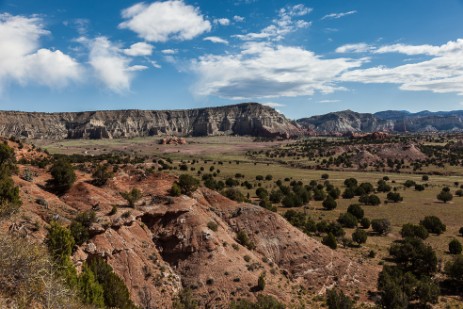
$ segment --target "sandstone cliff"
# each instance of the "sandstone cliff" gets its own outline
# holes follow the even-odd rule
[[[11,112],[4,111],[0,112],[0,136],[12,136],[33,139],[72,139],[87,138],[91,139],[112,138],[125,138],[162,135],[197,136],[222,135],[244,135],[262,137],[275,137],[286,138],[300,134],[301,130],[293,123],[272,108],[255,103],[245,103],[236,105],[186,110],[159,111],[135,110],[101,111],[70,113],[45,113]]]

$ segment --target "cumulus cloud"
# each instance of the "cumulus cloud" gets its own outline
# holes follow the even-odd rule
[[[156,2],[150,4],[140,3],[134,5],[122,11],[122,17],[126,20],[119,25],[120,29],[129,29],[138,34],[138,36],[148,41],[157,42],[165,42],[170,39],[183,40],[189,40],[201,34],[211,30],[211,25],[209,21],[205,19],[198,9],[193,6],[185,4],[182,0],[168,0],[170,1]]]
[[[217,24],[222,26],[226,26],[230,25],[230,20],[226,18],[220,18],[218,19],[214,19],[214,24]]]
[[[152,45],[145,42],[137,42],[139,43],[132,44],[129,49],[124,49],[123,51],[126,55],[131,56],[150,56],[152,53],[154,47]]]
[[[228,45],[229,42],[226,40],[216,36],[208,36],[210,37],[206,37],[202,40],[207,41],[209,41],[215,43],[223,44]]]
[[[130,89],[131,82],[134,76],[133,72],[139,71],[147,69],[147,67],[139,65],[131,66],[131,59],[125,56],[122,49],[108,40],[108,38],[102,36],[94,39],[86,41],[90,49],[89,58],[89,62],[93,69],[98,79],[110,90],[116,93],[122,94]]]
[[[347,16],[352,15],[357,13],[356,9],[351,11],[344,12],[338,13],[334,13],[328,14],[322,17],[322,20],[327,19],[338,19]]]
[[[369,83],[385,83],[398,84],[400,89],[412,91],[431,91],[437,93],[455,93],[463,95],[463,40],[459,39],[439,46],[425,45],[404,45],[400,44],[383,46],[373,51],[375,53],[388,53],[386,52],[401,53],[407,55],[429,55],[433,58],[424,61],[420,61],[394,67],[379,66],[365,69],[359,69],[344,73],[339,80],[343,81]]]
[[[242,50],[238,54],[218,55],[205,55],[193,61],[190,68],[198,75],[198,82],[195,88],[195,94],[203,96],[212,95],[221,97],[237,99],[264,98],[287,96],[291,97],[296,96],[311,95],[316,92],[327,93],[342,89],[333,81],[347,70],[361,66],[364,60],[356,60],[344,58],[330,59],[325,59],[305,49],[280,45],[274,46],[268,43],[260,43],[252,42],[244,45]]]
[[[53,51],[48,49],[40,48],[39,40],[42,36],[50,34],[45,30],[41,19],[37,17],[14,16],[9,14],[0,14],[0,92],[5,88],[8,83],[15,82],[24,85],[31,83],[47,86],[52,88],[63,87],[72,82],[80,79],[81,68],[77,61],[59,50]]]
[[[300,17],[308,14],[313,10],[310,8],[308,8],[301,4],[294,6],[280,9],[278,18],[273,20],[271,25],[267,26],[259,32],[236,35],[233,37],[246,41],[251,41],[256,40],[267,39],[277,41],[282,40],[286,35],[299,29],[309,27],[311,23],[301,19],[295,20],[294,21],[293,17]]]

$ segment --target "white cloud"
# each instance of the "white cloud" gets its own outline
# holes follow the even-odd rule
[[[306,7],[302,4],[298,4],[288,8],[289,9],[281,9],[280,12],[287,12],[288,15],[293,16],[304,16],[310,13],[314,9]]]
[[[156,2],[151,4],[141,3],[136,4],[122,11],[122,17],[126,20],[119,25],[119,28],[132,30],[140,37],[148,41],[159,42],[165,42],[170,39],[185,40],[189,40],[203,33],[211,30],[211,25],[209,21],[205,20],[204,16],[200,13],[198,8],[186,4],[181,0],[168,0],[170,1]]]
[[[176,54],[178,53],[178,50],[176,49],[165,49],[161,51],[163,54],[169,55]]]
[[[265,102],[261,103],[262,105],[272,107],[270,108],[283,107],[287,105],[285,105],[280,103],[274,102]]]
[[[237,22],[244,22],[245,20],[245,18],[241,16],[235,15],[233,18],[234,21]]]
[[[222,55],[205,55],[192,62],[191,68],[198,76],[198,82],[194,90],[195,94],[204,96],[211,95],[228,98],[238,99],[263,98],[286,96],[296,96],[311,95],[316,92],[327,93],[342,89],[332,81],[348,70],[361,66],[364,60],[354,60],[345,58],[325,59],[310,51],[297,47],[279,46],[273,46],[267,43],[248,43],[243,46],[242,51],[236,54]]]
[[[319,101],[321,103],[337,103],[341,101],[339,100],[333,100],[328,99]]]
[[[301,4],[290,7],[280,9],[278,18],[273,20],[271,25],[267,26],[259,32],[255,33],[251,33],[236,35],[232,36],[240,39],[245,41],[249,41],[265,39],[276,41],[282,40],[286,35],[299,29],[309,27],[311,23],[300,19],[298,20],[293,20],[293,17],[298,17],[303,16],[311,12],[313,10]]]
[[[0,93],[9,83],[14,82],[24,85],[31,83],[47,86],[53,88],[63,87],[74,81],[80,80],[81,68],[77,61],[59,50],[53,51],[39,47],[39,38],[50,33],[44,29],[41,18],[35,17],[14,16],[9,14],[0,14]]]
[[[209,36],[211,37],[206,37],[202,40],[207,41],[209,41],[214,43],[218,43],[228,45],[229,43],[228,41],[219,37],[215,36]]]
[[[435,93],[455,93],[463,95],[463,39],[449,42],[440,46],[424,45],[396,45],[384,46],[374,51],[376,53],[397,52],[408,55],[434,55],[431,59],[416,62],[389,68],[384,66],[380,66],[364,69],[359,69],[344,73],[340,79],[343,81],[367,83],[385,83],[398,84],[400,89],[412,91],[431,91]]]
[[[97,77],[106,87],[112,91],[120,94],[130,90],[130,85],[133,78],[133,72],[146,69],[148,67],[138,65],[130,66],[131,59],[124,56],[123,54],[123,50],[111,42],[105,37],[98,37],[93,40],[87,42],[90,48],[89,59],[90,65],[92,66]]]
[[[349,44],[343,45],[337,48],[336,51],[338,53],[360,53],[369,52],[375,49],[375,48],[365,43],[357,43],[355,44]]]
[[[435,56],[444,55],[449,53],[460,52],[463,50],[463,39],[458,39],[455,41],[450,41],[440,46],[435,46],[426,44],[424,45],[413,45],[399,44],[387,45],[379,47],[374,53],[399,53],[409,55],[426,55]]]
[[[218,24],[222,26],[226,26],[230,25],[230,20],[226,18],[220,18],[218,19],[214,19],[214,24]]]
[[[356,9],[351,11],[339,13],[334,13],[328,14],[322,17],[322,20],[327,19],[338,19],[347,16],[352,15],[357,13]]]
[[[154,60],[150,60],[151,65],[155,68],[157,69],[161,69],[163,67]]]
[[[124,49],[123,51],[126,55],[131,56],[147,56],[151,55],[154,47],[152,45],[145,42],[137,42],[139,43],[132,44],[129,49]]]

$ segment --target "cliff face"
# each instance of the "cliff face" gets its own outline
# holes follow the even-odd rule
[[[346,111],[336,112],[318,116],[314,116],[309,118],[304,118],[297,121],[300,125],[306,128],[320,132],[363,132],[386,131],[390,131],[394,129],[393,122],[386,120],[382,120],[372,114],[362,113],[358,113],[348,110]]]
[[[161,111],[128,110],[112,111],[103,111],[72,113],[54,113],[0,112],[0,135],[22,137],[34,139],[69,139],[88,138],[92,139],[111,138],[121,138],[163,135],[198,136],[219,135],[244,135],[264,137],[281,137],[285,138],[301,134],[301,129],[272,108],[255,103],[246,103],[236,105],[208,108],[185,110]]]
[[[365,113],[358,113],[348,110],[346,111],[336,112],[297,120],[297,123],[302,127],[324,133],[335,132],[368,132],[383,131],[406,132],[445,131],[463,131],[463,111],[437,112],[433,112],[425,111],[417,113],[412,113],[404,111],[384,111],[373,114]]]

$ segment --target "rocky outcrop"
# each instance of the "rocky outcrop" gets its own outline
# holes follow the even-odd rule
[[[272,108],[255,103],[244,103],[242,104],[218,107],[184,110],[160,111],[135,110],[101,111],[70,113],[45,113],[13,112],[4,111],[0,112],[0,135],[20,137],[32,139],[82,139],[127,138],[133,137],[174,135],[179,136],[239,135],[274,138],[288,138],[302,133],[296,124],[290,121]]]

